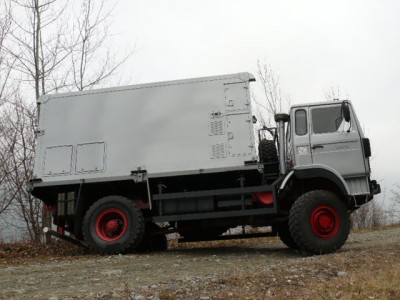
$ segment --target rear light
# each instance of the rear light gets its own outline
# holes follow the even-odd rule
[[[265,205],[272,205],[274,202],[274,200],[272,192],[263,192],[261,193],[254,193],[253,195],[253,199],[256,201],[260,202]]]
[[[56,205],[54,204],[44,204],[43,207],[44,210],[49,212],[53,212],[56,211]]]
[[[57,231],[58,233],[63,235],[65,232],[65,228],[62,226],[57,226]]]

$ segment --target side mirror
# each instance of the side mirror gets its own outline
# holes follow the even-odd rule
[[[350,116],[350,107],[348,101],[343,101],[341,109],[342,113],[342,115],[344,119],[346,122],[350,122],[351,117]]]

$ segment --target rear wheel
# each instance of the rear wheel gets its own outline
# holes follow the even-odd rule
[[[290,212],[289,223],[290,233],[296,245],[301,249],[313,254],[320,254],[329,253],[341,248],[346,241],[348,237],[350,229],[350,219],[348,209],[341,199],[334,194],[330,192],[322,190],[317,190],[306,193],[299,197],[293,205]]]
[[[124,253],[135,249],[142,239],[144,232],[144,221],[142,213],[135,203],[123,197],[117,196],[108,196],[96,201],[89,209],[86,213],[83,220],[82,229],[84,240],[91,249],[99,253],[106,254],[113,254]]]

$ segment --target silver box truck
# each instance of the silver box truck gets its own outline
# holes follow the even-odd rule
[[[381,190],[376,181],[370,180],[369,158],[371,154],[369,140],[364,137],[353,107],[349,101],[339,101],[296,105],[292,107],[289,114],[276,114],[276,128],[257,127],[250,99],[250,83],[256,79],[249,73],[234,74],[42,96],[38,101],[40,112],[34,171],[30,186],[31,193],[42,200],[51,213],[58,232],[49,231],[54,235],[72,238],[100,253],[123,253],[140,249],[166,249],[165,233],[177,232],[186,241],[251,237],[263,235],[278,235],[287,246],[304,250],[311,253],[328,253],[340,248],[346,240],[349,233],[349,213],[371,200]],[[261,234],[221,235],[228,229],[239,225],[270,226],[273,231]]]

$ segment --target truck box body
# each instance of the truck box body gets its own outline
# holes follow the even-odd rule
[[[44,96],[39,99],[40,109],[40,116],[34,174],[34,179],[41,179],[42,185],[51,184],[65,184],[82,179],[95,181],[129,176],[132,171],[146,170],[148,178],[185,174],[194,174],[216,172],[226,170],[247,168],[243,162],[257,160],[254,138],[249,83],[254,78],[248,73],[237,74],[148,84]]]

